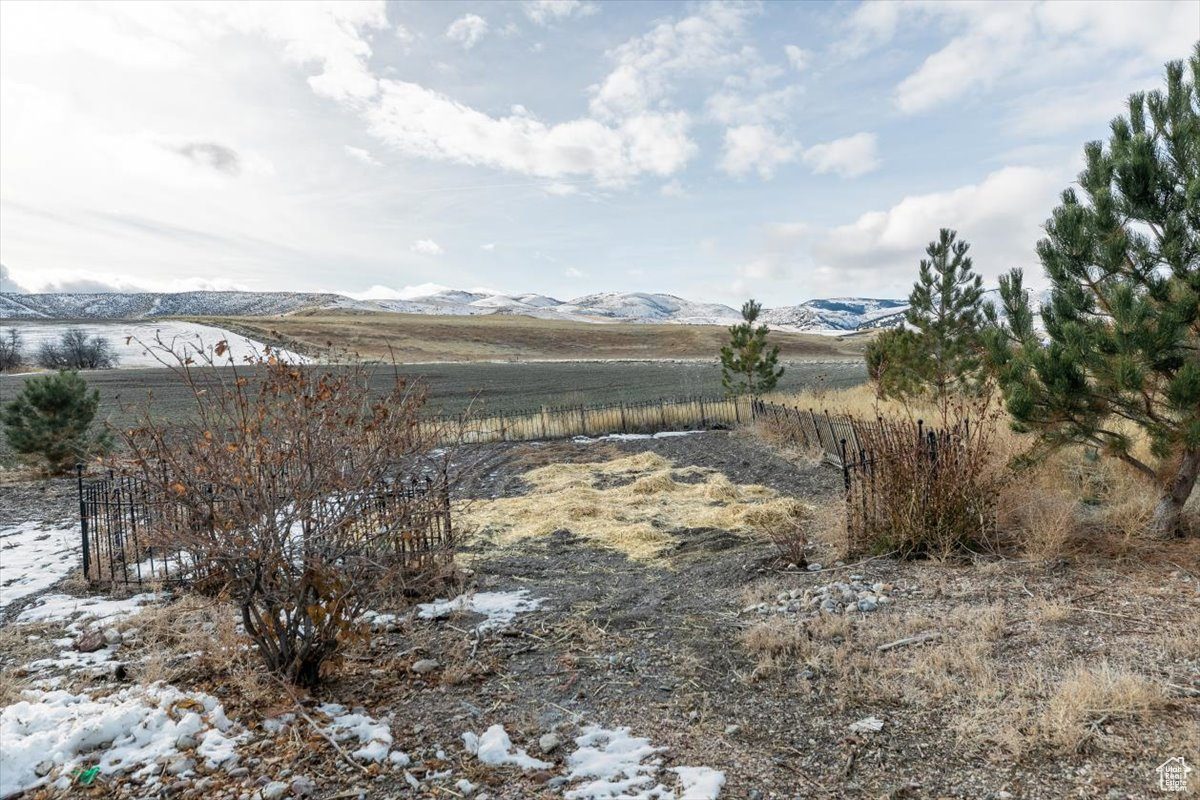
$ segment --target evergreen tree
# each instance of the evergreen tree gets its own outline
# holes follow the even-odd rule
[[[918,278],[909,297],[909,307],[905,313],[906,329],[886,332],[869,345],[866,354],[868,370],[880,396],[906,399],[929,394],[945,414],[951,397],[976,392],[983,380],[981,328],[985,319],[980,303],[983,292],[981,276],[973,272],[968,242],[958,240],[955,230],[941,229],[937,240],[929,243],[926,252],[928,258],[920,260]]]
[[[88,392],[87,384],[76,372],[64,372],[29,379],[11,402],[5,406],[0,420],[4,425],[8,443],[17,454],[42,460],[50,474],[62,474],[87,455],[105,450],[109,443],[106,431],[94,434],[89,430],[99,404],[99,391]]]
[[[722,384],[727,394],[734,396],[746,395],[757,396],[768,392],[775,387],[785,369],[777,366],[779,347],[767,345],[767,337],[769,330],[766,324],[754,326],[763,307],[758,303],[751,299],[742,306],[741,313],[744,321],[729,328],[730,341],[720,352],[722,368]]]
[[[1182,510],[1200,475],[1200,47],[1197,43],[1190,61],[1191,83],[1186,80],[1182,61],[1167,64],[1167,90],[1130,96],[1127,115],[1114,118],[1107,149],[1098,141],[1085,145],[1086,165],[1078,180],[1085,199],[1069,188],[1046,224],[1047,237],[1038,243],[1038,255],[1051,284],[1049,303],[1041,307],[1046,341],[1033,328],[1034,315],[1017,269],[1000,283],[1005,325],[990,336],[990,350],[1015,428],[1037,432],[1043,452],[1068,444],[1086,444],[1127,463],[1159,493],[1153,524],[1159,533],[1178,533],[1182,526]],[[1141,430],[1149,444],[1149,455],[1139,451],[1134,428]]]

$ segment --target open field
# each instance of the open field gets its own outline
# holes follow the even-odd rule
[[[578,359],[713,359],[728,339],[727,327],[703,325],[599,324],[539,319],[517,315],[441,316],[382,313],[318,313],[271,317],[198,318],[194,321],[232,331],[312,356],[346,355],[403,362]],[[870,334],[850,334],[840,337],[774,331],[771,336],[785,359],[828,359],[860,356]]]

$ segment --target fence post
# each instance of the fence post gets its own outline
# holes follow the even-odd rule
[[[82,554],[83,570],[85,578],[90,580],[90,557],[88,527],[88,516],[84,498],[83,483],[83,471],[85,466],[81,463],[76,463],[77,484],[80,512],[82,544]]]

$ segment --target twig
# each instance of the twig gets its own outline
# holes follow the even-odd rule
[[[884,652],[898,648],[943,639],[943,633],[936,631],[931,631],[880,645],[876,648],[880,652]]]
[[[296,710],[312,727],[319,735],[332,745],[337,752],[347,763],[356,768],[365,774],[368,773],[368,769],[356,761],[307,713],[297,701],[295,705]]]

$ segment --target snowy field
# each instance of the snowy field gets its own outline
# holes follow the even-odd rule
[[[79,541],[78,529],[73,527],[43,527],[28,523],[21,526],[0,528],[0,613],[14,602],[48,589],[68,574],[78,561]]]
[[[252,358],[263,353],[263,344],[224,329],[189,322],[173,321],[117,321],[73,323],[59,322],[47,323],[20,321],[0,322],[0,334],[6,335],[10,328],[16,329],[21,337],[26,360],[31,362],[43,342],[56,342],[67,328],[83,329],[89,337],[100,336],[107,338],[119,358],[118,368],[140,368],[161,366],[160,358],[164,357],[171,363],[169,354],[155,342],[157,337],[171,350],[177,353],[211,352],[216,343],[223,340],[229,344],[229,352],[218,362],[241,364],[248,357]],[[280,352],[291,360],[304,361],[303,357],[289,351]]]

